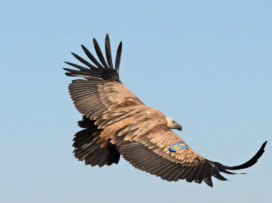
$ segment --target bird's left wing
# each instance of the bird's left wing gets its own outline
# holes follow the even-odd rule
[[[208,185],[212,187],[213,185],[211,177],[213,176],[218,179],[223,181],[228,180],[219,173],[236,174],[227,170],[235,170],[244,169],[254,165],[261,156],[263,154],[266,143],[265,142],[255,156],[247,162],[241,165],[231,167],[220,164],[220,163],[211,161],[204,158],[195,152],[180,138],[173,132],[169,130],[162,131],[161,128],[159,131],[146,135],[144,139],[134,140],[120,145],[119,150],[123,157],[136,168],[142,170],[160,177],[163,179],[170,181],[176,181],[180,179],[186,179],[187,183],[193,181],[200,184],[203,180]]]
[[[168,128],[166,119],[163,113],[155,109],[145,106],[143,107],[135,106],[119,108],[118,110],[109,112],[105,114],[95,122],[99,129],[103,129],[103,131],[96,140],[103,148],[103,143],[107,143],[108,139],[114,145],[116,146],[120,154],[131,164],[136,168],[157,176],[169,181],[176,181],[180,179],[186,179],[187,182],[193,182],[200,183],[203,181],[207,184],[212,187],[212,176],[220,180],[228,180],[219,173],[235,174],[227,170],[237,170],[247,168],[255,164],[264,152],[265,142],[255,156],[247,162],[238,166],[229,167],[206,159],[194,151],[177,135]]]

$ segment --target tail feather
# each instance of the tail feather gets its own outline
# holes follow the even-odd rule
[[[120,156],[120,155],[115,146],[109,143],[106,147],[100,148],[100,144],[96,143],[95,139],[100,133],[100,131],[94,123],[94,121],[90,121],[88,118],[84,117],[83,116],[83,120],[78,122],[78,124],[81,128],[85,128],[86,129],[82,130],[75,134],[73,146],[74,148],[75,146],[74,154],[77,159],[81,161],[83,161],[84,160],[86,165],[90,165],[93,166],[97,165],[101,167],[105,165],[110,165],[114,163],[116,164],[119,162]]]

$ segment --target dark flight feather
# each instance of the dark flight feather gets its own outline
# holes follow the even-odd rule
[[[73,53],[71,54],[81,62],[87,66],[92,69],[96,69],[96,67],[91,64],[84,59],[77,55],[78,54]]]
[[[99,45],[95,38],[93,40],[95,50],[99,59],[100,59],[100,61],[103,65],[105,68],[109,68],[105,60]]]
[[[111,48],[110,41],[108,33],[106,36],[105,43],[105,50],[108,64],[111,69],[113,69],[112,57]]]
[[[233,167],[223,165],[219,163],[215,163],[221,166],[222,168],[232,170],[238,170],[248,168],[255,164],[260,157],[261,157],[265,150],[264,149],[267,143],[267,142],[268,141],[264,142],[260,149],[250,160],[243,164],[236,166],[231,166]]]
[[[87,48],[83,45],[81,45],[82,48],[85,53],[88,57],[98,68],[103,69],[104,68],[96,59]]]
[[[115,69],[119,74],[119,69],[121,60],[122,46],[122,42],[120,42],[120,43],[117,50],[116,57],[115,65]]]

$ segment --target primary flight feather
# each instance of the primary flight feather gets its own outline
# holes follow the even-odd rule
[[[105,46],[106,60],[104,57],[100,47],[96,40],[93,39],[94,46],[99,62],[86,47],[82,45],[83,50],[92,63],[92,64],[76,54],[72,53],[85,67],[69,62],[64,62],[78,70],[65,68],[67,76],[72,76],[85,78],[73,80],[69,87],[69,91],[76,107],[79,112],[83,114],[83,120],[78,122],[79,126],[84,129],[76,133],[74,139],[74,155],[78,160],[83,161],[88,165],[101,167],[105,165],[118,164],[121,155],[131,164],[136,168],[157,176],[168,181],[177,181],[184,178],[188,182],[195,182],[200,184],[203,180],[208,185],[213,187],[211,176],[223,181],[228,180],[220,174],[222,173],[231,174],[236,174],[228,170],[236,170],[248,168],[255,164],[263,154],[266,142],[261,147],[254,157],[242,165],[230,167],[206,159],[192,150],[181,138],[174,133],[171,129],[182,129],[181,125],[172,119],[167,117],[158,110],[144,105],[140,99],[136,96],[120,81],[119,74],[119,69],[121,60],[122,42],[118,46],[115,62],[115,68],[113,65],[111,49],[109,37],[107,33],[105,41]]]

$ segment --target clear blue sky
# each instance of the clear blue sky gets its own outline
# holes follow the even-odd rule
[[[95,1],[88,0],[76,1],[5,1],[0,2],[0,63],[1,67],[0,82],[0,115],[0,152],[0,202],[15,203],[26,203],[119,202],[142,203],[163,202],[230,202],[265,203],[272,202],[272,168],[271,164],[272,106],[272,1],[253,0],[235,1],[147,1]],[[67,66],[62,61],[76,62],[70,52],[85,56],[79,45],[83,44],[93,51],[92,38],[95,37],[103,48],[106,32],[110,35],[114,55],[119,42],[123,40],[123,52],[120,70],[121,81],[147,105],[158,109],[182,124],[183,132],[175,132],[196,151],[206,158],[228,165],[237,165],[246,161],[254,155],[264,141],[268,140],[266,151],[257,164],[244,171],[247,175],[226,176],[230,181],[222,182],[214,179],[214,188],[184,181],[171,183],[135,169],[122,159],[118,165],[100,168],[87,166],[73,158],[71,145],[74,134],[79,130],[77,122],[82,116],[75,109],[68,93],[67,87],[72,78],[66,77],[62,68]]]

